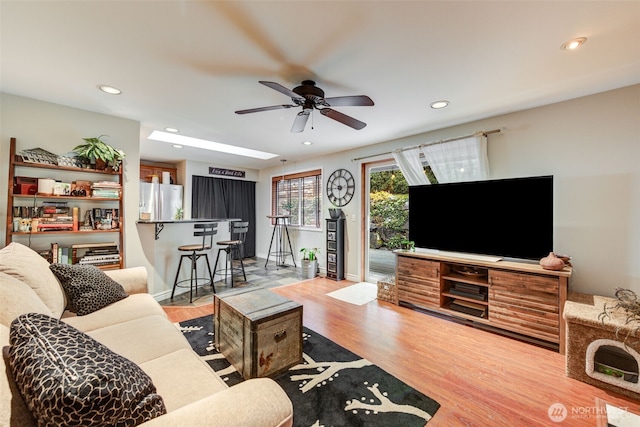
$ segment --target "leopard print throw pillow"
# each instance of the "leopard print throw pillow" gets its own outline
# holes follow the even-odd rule
[[[119,284],[106,275],[102,270],[92,265],[81,265],[77,264],[73,265],[56,263],[50,265],[50,269],[60,281],[67,295],[69,310],[80,316],[89,314],[115,302],[123,299],[128,296],[120,284]]]
[[[44,314],[28,313],[20,316],[12,322],[10,332],[9,364],[20,391],[39,426],[134,426],[166,413],[166,409],[162,397],[158,395],[150,377],[131,361],[115,353],[89,336],[67,324]]]

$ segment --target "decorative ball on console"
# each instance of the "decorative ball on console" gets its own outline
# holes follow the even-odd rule
[[[565,266],[565,262],[564,258],[570,259],[567,257],[561,257],[557,256],[554,252],[550,252],[548,256],[541,259],[540,264],[543,269],[557,271],[562,270]]]

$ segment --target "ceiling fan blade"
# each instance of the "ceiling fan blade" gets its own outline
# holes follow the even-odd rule
[[[298,107],[294,105],[276,105],[274,106],[261,107],[257,108],[247,109],[235,111],[236,114],[243,114],[259,112],[273,110],[281,109],[285,109],[293,107]]]
[[[362,95],[358,96],[346,96],[325,98],[324,100],[327,106],[373,106],[374,103],[368,96]]]
[[[293,99],[296,99],[301,101],[305,101],[305,98],[296,93],[289,89],[283,86],[278,83],[267,81],[260,81],[258,82],[281,93]]]
[[[304,131],[305,126],[312,111],[311,109],[305,109],[298,113],[295,119],[291,129],[291,133],[298,133]]]
[[[366,125],[366,123],[360,121],[354,118],[329,108],[324,108],[319,110],[321,114],[353,128],[357,130],[363,129]]]

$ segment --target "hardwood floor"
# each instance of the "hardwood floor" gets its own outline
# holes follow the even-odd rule
[[[606,392],[590,385],[565,377],[564,356],[543,348],[380,301],[357,306],[328,297],[326,293],[350,285],[347,281],[337,282],[322,278],[270,289],[275,292],[303,304],[304,325],[369,360],[440,403],[441,407],[428,426],[595,426],[602,422],[602,412],[598,411],[597,398],[635,413],[640,413],[640,402]],[[164,307],[172,321],[181,321],[211,313],[212,305],[194,308]],[[548,415],[549,406],[560,402],[569,410],[566,419],[559,423],[552,423]]]

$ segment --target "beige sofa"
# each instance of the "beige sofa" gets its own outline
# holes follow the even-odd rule
[[[8,365],[8,353],[10,325],[17,316],[28,312],[42,313],[57,318],[87,334],[110,349],[134,362],[151,378],[165,404],[167,413],[145,423],[150,426],[291,426],[293,413],[292,403],[282,389],[271,379],[253,379],[229,388],[193,350],[181,332],[169,320],[160,306],[147,291],[146,270],[141,267],[105,272],[126,290],[128,297],[85,316],[77,316],[65,310],[66,297],[59,281],[49,268],[49,263],[34,251],[18,243],[12,243],[0,250],[0,344],[3,348],[2,371],[0,382],[0,426],[30,426],[36,423],[16,387]]]

